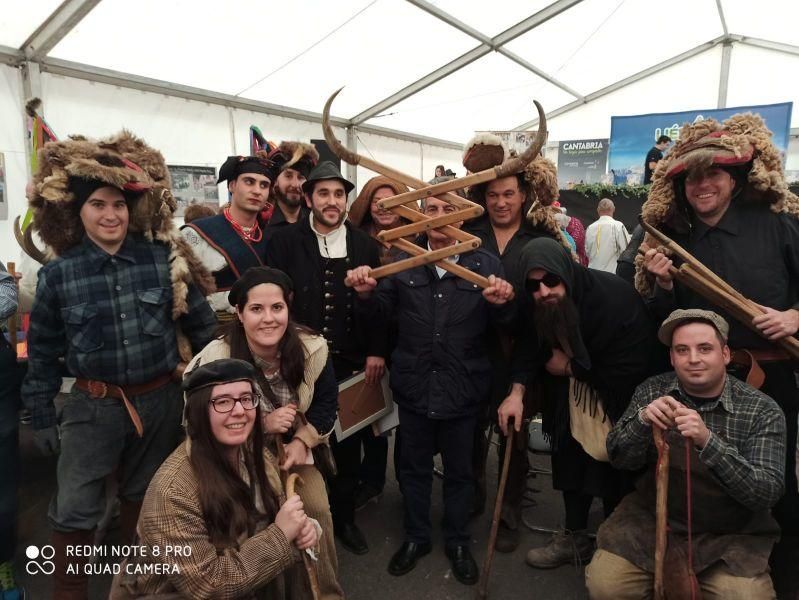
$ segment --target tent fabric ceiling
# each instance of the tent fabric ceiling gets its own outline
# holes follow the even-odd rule
[[[727,106],[799,100],[799,85],[791,75],[799,69],[798,3],[794,0],[759,0],[756,4],[730,0],[670,0],[666,10],[653,10],[652,0],[493,0],[489,3],[479,0],[302,0],[277,4],[254,0],[219,2],[215,0],[102,0],[48,53],[50,57],[319,113],[331,91],[345,85],[333,108],[334,115],[348,120],[481,46],[481,41],[461,28],[491,39],[542,10],[555,14],[500,48],[482,47],[480,57],[423,87],[367,119],[364,123],[463,142],[477,129],[513,129],[535,117],[531,99],[539,99],[548,113],[727,33],[787,44],[787,52],[755,48],[745,43],[732,44]],[[720,77],[722,53],[715,47],[700,62],[685,61],[648,77],[702,88],[694,103],[690,91],[680,90],[679,108],[707,108],[708,94],[715,105]],[[59,5],[59,0],[0,0],[0,44],[18,48]],[[665,103],[639,90],[657,90],[657,85],[632,85],[607,96],[621,102],[601,102],[607,110],[587,110],[594,102],[573,111],[576,120],[581,110],[602,122],[599,128],[609,128],[609,115],[649,112]],[[509,52],[555,80],[546,80],[499,51]],[[752,72],[763,72],[765,66],[776,75],[752,85]],[[464,24],[460,29],[444,21],[450,18]],[[793,116],[793,127],[799,126],[799,109]],[[556,120],[565,123],[571,113],[565,113]],[[119,41],[134,32],[128,44]],[[717,87],[707,94],[708,81]]]

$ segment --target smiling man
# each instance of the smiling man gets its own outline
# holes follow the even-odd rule
[[[262,151],[255,156],[230,156],[220,168],[218,183],[226,180],[230,197],[229,203],[220,214],[196,220],[182,227],[181,232],[205,266],[214,275],[217,291],[207,297],[219,320],[232,320],[234,311],[227,300],[228,292],[234,283],[248,268],[263,265],[266,243],[264,232],[265,223],[260,214],[266,205],[272,185],[277,177],[278,168]]]
[[[644,219],[663,231],[736,290],[763,307],[763,313],[754,318],[751,324],[759,335],[698,294],[672,280],[669,270],[671,259],[654,248],[653,240],[647,236],[645,243],[651,248],[640,266],[636,282],[659,321],[676,308],[698,308],[718,311],[730,324],[729,345],[732,350],[748,350],[766,374],[761,390],[773,398],[784,412],[787,424],[787,447],[785,471],[785,494],[773,510],[783,534],[771,557],[775,583],[779,596],[794,597],[799,591],[799,574],[794,566],[799,560],[799,498],[795,469],[795,456],[799,397],[792,362],[772,341],[797,334],[799,323],[799,198],[788,190],[782,171],[782,157],[762,119],[755,115],[735,115],[723,123],[707,121],[683,127],[677,144],[656,170],[648,199],[642,210]],[[747,373],[736,366],[736,372],[743,380]]]
[[[769,510],[782,495],[785,446],[785,418],[774,400],[725,372],[731,353],[727,345],[728,323],[716,313],[696,309],[675,311],[662,323],[658,339],[669,347],[674,372],[652,377],[639,386],[629,407],[608,436],[607,446],[612,465],[633,471],[646,467],[633,493],[626,497],[597,533],[598,549],[585,574],[591,599],[646,598],[652,590],[655,549],[655,471],[658,458],[651,429],[660,429],[670,445],[670,470],[667,508],[669,535],[664,582],[667,597],[690,597],[688,578],[668,569],[676,563],[684,573],[694,570],[704,599],[770,599],[776,597],[768,571],[768,557],[780,531]],[[686,486],[689,477],[693,492],[691,498],[693,547],[687,552]],[[690,475],[686,475],[686,446],[691,463]],[[694,564],[686,563],[691,551]]]
[[[380,264],[377,244],[374,240],[347,221],[347,197],[355,186],[344,178],[332,162],[324,161],[312,170],[302,187],[310,214],[296,223],[275,230],[267,246],[267,264],[290,275],[294,285],[293,318],[299,323],[310,327],[324,336],[329,347],[337,381],[342,381],[358,371],[365,371],[367,383],[377,383],[383,375],[387,350],[387,330],[381,323],[368,323],[355,313],[354,292],[344,285],[347,270],[363,263],[375,268]],[[346,549],[357,554],[368,552],[366,540],[355,524],[355,494],[358,484],[361,459],[361,436],[357,433],[341,441],[330,438],[339,474],[330,482],[330,498],[335,534]],[[363,430],[362,435],[372,435],[368,430]]]
[[[277,228],[294,223],[307,215],[302,187],[313,167],[318,163],[319,154],[313,145],[294,141],[283,141],[278,147],[269,152],[269,159],[275,163],[278,174],[274,183],[271,188],[271,198],[274,208],[267,231],[267,238]]]
[[[215,318],[196,282],[210,283],[210,277],[174,228],[169,210],[175,206],[169,190],[168,172],[162,155],[129,133],[124,133],[98,143],[79,138],[45,145],[29,198],[35,213],[33,225],[43,239],[59,256],[38,271],[38,285],[30,319],[28,368],[21,395],[31,413],[34,442],[45,454],[60,451],[57,470],[58,488],[48,511],[55,553],[54,598],[71,600],[87,598],[87,559],[73,572],[66,572],[66,553],[75,547],[94,543],[94,533],[106,505],[105,477],[119,474],[121,544],[132,543],[140,506],[151,477],[180,441],[181,390],[172,378],[180,361],[175,318],[197,352],[212,338]],[[77,379],[58,416],[53,402],[62,385],[62,358],[69,375]]]

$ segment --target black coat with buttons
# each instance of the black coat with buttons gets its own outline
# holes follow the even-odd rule
[[[295,321],[311,328],[327,337],[324,330],[333,326],[325,320],[326,293],[332,293],[331,289],[325,289],[326,282],[324,261],[320,254],[316,236],[310,226],[310,221],[307,216],[296,223],[273,230],[271,237],[267,240],[266,264],[283,271],[291,277],[294,285],[294,297],[292,305],[292,315]],[[343,286],[344,271],[340,281],[332,282],[336,290],[351,295],[352,300],[345,309],[346,314],[335,314],[336,326],[350,328],[353,335],[358,356],[348,357],[362,369],[366,356],[380,356],[386,358],[388,351],[387,328],[378,324],[370,323],[355,311],[354,292]],[[370,236],[355,228],[347,221],[345,225],[347,232],[347,269],[362,265],[380,266],[378,245]]]
[[[515,314],[515,303],[496,306],[486,301],[479,286],[448,273],[440,279],[434,266],[426,265],[383,278],[369,300],[359,300],[359,309],[369,314],[380,314],[382,319],[393,314],[398,324],[398,341],[391,357],[390,383],[396,402],[405,408],[433,419],[452,419],[477,415],[479,406],[489,398],[492,372],[486,345],[487,332],[496,324],[510,322]],[[458,264],[484,276],[495,275],[504,278],[503,268],[498,258],[479,248],[460,257]]]

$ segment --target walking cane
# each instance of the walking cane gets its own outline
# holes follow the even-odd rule
[[[515,431],[512,427],[513,418],[509,417],[507,427],[509,432],[507,438],[500,480],[493,514],[491,527],[486,554],[483,564],[479,584],[477,590],[476,597],[480,600],[487,598],[487,588],[489,575],[494,552],[502,505],[507,479],[511,454]]]
[[[665,600],[664,577],[663,579],[665,557],[667,542],[667,506],[669,475],[669,445],[665,438],[664,432],[656,426],[652,427],[654,442],[658,452],[658,459],[656,467],[656,528],[655,551],[654,580],[654,600]]]
[[[304,565],[311,589],[313,600],[320,600],[321,596],[316,568],[307,552],[303,550],[301,553]],[[287,476],[281,471],[281,479],[283,481],[287,501],[295,492],[295,483],[304,484],[303,480],[297,473],[293,473]],[[278,455],[278,461],[281,465],[285,460],[285,449],[281,438],[278,436],[276,440]]]
[[[319,600],[321,596],[316,568],[307,552],[304,549],[301,553],[304,565],[309,581],[314,600]],[[287,499],[295,494],[295,483],[302,485],[304,483],[301,477],[297,473],[292,473],[287,479],[285,486]]]

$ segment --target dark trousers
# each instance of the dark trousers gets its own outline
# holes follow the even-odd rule
[[[372,433],[371,427],[367,427],[362,438],[363,450],[363,457],[361,461],[359,475],[360,482],[377,490],[382,490],[385,484],[388,452],[388,438],[384,436],[376,436]]]
[[[372,435],[368,427],[340,441],[336,439],[334,434],[330,439],[332,452],[336,463],[337,473],[329,482],[330,490],[329,500],[332,516],[334,523],[354,523],[355,504],[354,497],[359,481],[362,439],[365,434]]]
[[[527,431],[527,421],[519,433],[513,432],[511,452],[508,473],[501,511],[501,520],[503,524],[511,529],[517,529],[521,518],[522,505],[527,486],[527,475],[529,468],[527,445],[528,438]],[[499,465],[503,464],[505,450],[508,438],[499,433],[500,444],[498,448]]]
[[[17,491],[19,471],[19,418],[18,414],[20,398],[19,389],[21,378],[17,366],[15,353],[5,339],[0,339],[0,402],[0,562],[9,561],[13,558],[16,542]]]
[[[444,498],[444,536],[448,547],[469,543],[467,524],[473,500],[472,448],[476,420],[475,416],[446,420],[430,419],[426,416],[406,410],[399,405],[399,418],[402,431],[402,451],[400,455],[400,475],[401,487],[404,498],[406,541],[425,544],[431,540],[430,506],[431,502],[433,457],[437,449],[441,454],[444,470],[443,494]]]

